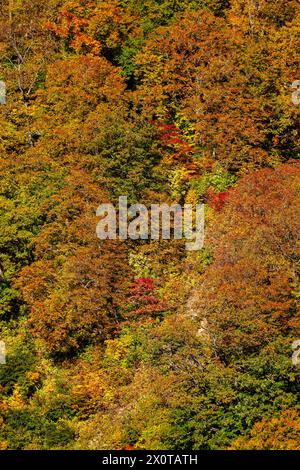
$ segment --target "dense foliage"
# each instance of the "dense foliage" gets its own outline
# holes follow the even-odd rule
[[[300,166],[300,107],[291,102],[291,84],[300,77],[300,1],[294,0],[30,0],[2,0],[0,7],[0,79],[6,83],[6,104],[0,105],[0,339],[6,343],[7,361],[0,366],[0,449],[299,449],[299,368],[292,363],[292,342],[300,338],[299,304]],[[117,202],[120,195],[127,195],[129,203],[205,203],[206,240],[203,250],[186,252],[183,241],[118,240],[102,241],[96,237],[96,209],[100,203]]]

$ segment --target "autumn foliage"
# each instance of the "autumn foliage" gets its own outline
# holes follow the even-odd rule
[[[100,449],[201,450],[230,449],[299,450],[299,366],[292,363],[292,343],[300,338],[299,301],[300,164],[300,105],[292,104],[292,83],[300,78],[300,3],[295,0],[160,0],[46,0],[6,0],[0,4],[0,80],[6,84],[6,104],[0,104],[0,340],[6,343],[7,362],[0,365],[0,449]],[[101,240],[96,237],[97,206],[110,202],[117,205],[120,194],[128,197],[128,204],[205,204],[205,246],[199,251],[186,252],[184,240]]]

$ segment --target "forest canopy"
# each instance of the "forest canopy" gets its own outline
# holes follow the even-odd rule
[[[0,106],[0,339],[6,346],[6,364],[0,364],[0,450],[94,449],[203,450],[231,449],[299,450],[299,367],[292,362],[293,342],[300,339],[299,303],[300,243],[300,99],[292,86],[300,77],[300,1],[294,0],[49,0],[3,0],[0,4],[0,78],[5,99]],[[116,203],[121,195],[127,196],[129,204],[205,204],[205,246],[198,251],[185,251],[184,240],[100,240],[96,237],[97,207],[103,203]]]

